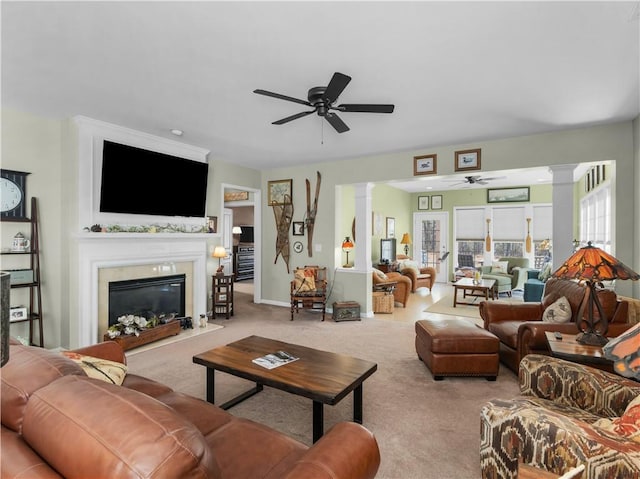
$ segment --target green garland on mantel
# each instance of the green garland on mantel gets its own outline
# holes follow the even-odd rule
[[[177,224],[170,224],[162,225],[158,224],[144,225],[130,225],[126,226],[116,225],[105,225],[95,224],[90,227],[86,227],[82,230],[88,232],[115,233],[209,233],[208,226],[201,226]]]

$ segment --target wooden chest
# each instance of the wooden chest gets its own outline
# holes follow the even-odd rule
[[[352,301],[347,301],[343,302],[333,302],[333,321],[360,321],[360,307],[359,303]]]

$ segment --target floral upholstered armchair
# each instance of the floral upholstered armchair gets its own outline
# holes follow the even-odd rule
[[[482,479],[509,479],[517,477],[518,461],[560,475],[583,463],[586,468],[580,479],[634,479],[640,477],[640,383],[611,373],[555,358],[541,355],[528,355],[521,362],[519,375],[521,396],[508,400],[495,399],[486,404],[481,410],[481,441],[480,450]]]

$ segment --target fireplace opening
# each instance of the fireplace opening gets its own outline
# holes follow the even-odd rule
[[[109,319],[109,326],[116,324],[119,317],[131,314],[149,319],[156,317],[160,318],[171,315],[179,317],[185,316],[185,274],[168,276],[109,282],[109,297],[108,301]]]

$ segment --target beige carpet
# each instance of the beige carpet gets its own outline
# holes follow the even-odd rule
[[[482,378],[450,378],[436,382],[414,351],[414,324],[380,319],[346,322],[320,321],[317,314],[302,311],[291,323],[288,309],[252,304],[248,295],[236,294],[237,313],[231,320],[216,320],[224,329],[136,354],[129,359],[130,371],[162,381],[175,389],[201,398],[205,398],[205,368],[191,363],[194,354],[255,334],[325,350],[343,353],[377,362],[378,370],[364,384],[364,425],[375,434],[380,446],[382,459],[378,479],[467,479],[480,477],[479,462],[480,408],[491,398],[511,398],[518,394],[517,377],[503,366],[496,382],[489,382]],[[312,404],[310,400],[265,387],[262,392],[231,409],[232,414],[258,421],[293,437],[306,444],[311,444]],[[223,373],[216,373],[216,401],[220,403],[249,388],[251,383]],[[335,406],[325,406],[325,431],[337,422],[352,419],[352,398],[350,394]]]

